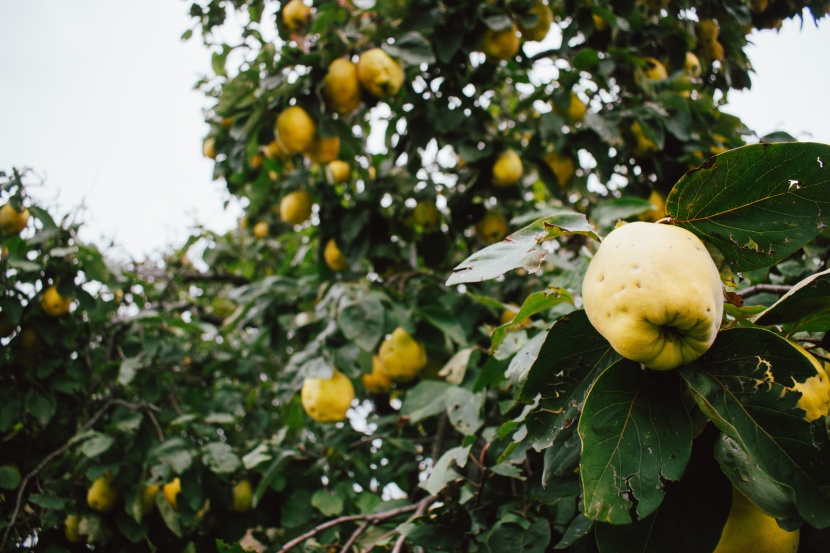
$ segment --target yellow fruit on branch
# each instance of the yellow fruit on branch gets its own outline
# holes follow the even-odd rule
[[[417,377],[427,362],[426,352],[422,344],[416,340],[402,327],[398,327],[381,343],[378,353],[379,364],[393,382],[407,382]]]
[[[70,543],[80,543],[83,541],[83,537],[80,533],[80,517],[74,514],[70,514],[65,517],[64,524],[64,532],[65,536]]]
[[[242,479],[232,489],[232,501],[231,510],[235,512],[247,512],[252,508],[253,498],[253,492],[251,482],[246,479]]]
[[[569,156],[559,154],[555,152],[551,152],[545,155],[544,160],[554,174],[560,186],[564,188],[569,185],[575,174],[575,164],[573,159]]]
[[[302,0],[291,0],[284,5],[282,12],[282,19],[287,28],[291,31],[296,32],[302,30],[305,26],[311,14],[311,8],[305,4]]]
[[[181,482],[179,477],[175,477],[172,481],[165,484],[162,488],[163,493],[168,502],[174,510],[178,510],[177,498],[181,490]]]
[[[600,16],[596,14],[592,14],[593,24],[595,30],[600,33],[603,33],[608,30],[608,22]]]
[[[27,226],[30,215],[28,209],[24,208],[20,211],[10,203],[5,203],[0,209],[0,231],[7,235],[18,234]]]
[[[339,136],[323,137],[318,134],[315,138],[311,147],[306,154],[309,159],[314,163],[326,164],[338,158],[340,147],[340,140]]]
[[[518,154],[513,150],[506,150],[498,156],[492,168],[492,182],[495,187],[509,187],[515,185],[519,180],[523,174],[523,168],[522,161]]]
[[[62,296],[58,291],[56,285],[50,285],[44,292],[41,299],[41,307],[46,314],[53,317],[58,317],[64,315],[69,312],[72,302],[72,298]]]
[[[436,229],[440,224],[441,216],[440,212],[434,203],[425,200],[421,200],[417,202],[413,212],[413,221],[423,229],[428,231]]]
[[[203,145],[203,155],[208,158],[212,159],[216,159],[215,142],[216,142],[215,137],[209,137],[204,140]]]
[[[265,157],[272,160],[286,160],[291,154],[277,138],[262,148],[262,150]]]
[[[666,79],[668,76],[667,70],[664,64],[655,58],[650,57],[645,60],[644,76],[651,81],[658,81]]]
[[[518,29],[514,22],[509,28],[497,31],[487,28],[482,39],[481,49],[488,58],[495,60],[506,60],[516,55],[519,50],[521,42],[518,33]]]
[[[338,58],[330,63],[324,82],[322,92],[326,105],[329,109],[341,115],[345,115],[354,111],[359,105],[361,101],[361,91],[357,65],[346,58]]]
[[[567,109],[563,113],[554,103],[553,111],[564,116],[570,120],[576,122],[581,122],[584,118],[587,112],[587,105],[579,98],[577,94],[572,92],[570,95]]]
[[[527,12],[535,17],[535,22],[530,28],[519,24],[519,29],[523,38],[529,41],[541,41],[545,39],[550,30],[551,25],[553,21],[553,15],[549,6],[540,0],[534,0]]]
[[[374,355],[372,359],[372,370],[370,374],[362,374],[361,379],[364,386],[369,392],[376,394],[381,394],[388,393],[392,387],[392,380],[383,366],[378,355]]]
[[[328,378],[306,378],[301,389],[301,403],[308,416],[319,422],[338,422],[344,420],[354,398],[355,394],[352,382],[340,371],[333,369],[332,377]]]
[[[709,43],[701,43],[699,47],[700,58],[708,63],[712,63],[714,61],[718,61],[722,62],[724,60],[725,52],[723,45],[718,41],[713,41]]]
[[[692,52],[687,52],[685,57],[684,68],[684,72],[693,77],[697,77],[701,75],[702,69],[701,63],[697,56]]]
[[[723,312],[723,289],[718,269],[701,241],[691,232],[676,226],[635,221],[616,228],[603,240],[590,262],[582,283],[582,296],[585,312],[594,327],[620,355],[656,370],[669,370],[695,360],[709,349],[719,330]]]
[[[156,507],[155,498],[160,490],[159,486],[155,484],[142,486],[140,490],[140,495],[141,511],[144,516],[148,514]]]
[[[252,232],[255,237],[259,239],[263,239],[267,237],[269,232],[269,224],[265,221],[260,221],[253,226]]]
[[[630,130],[635,139],[635,144],[632,150],[635,156],[640,157],[646,157],[659,150],[659,148],[655,142],[649,137],[645,133],[639,121],[635,121],[630,125]]]
[[[347,162],[340,160],[334,160],[329,162],[326,168],[326,175],[333,184],[341,184],[349,181],[351,171],[350,167]]]
[[[313,203],[309,192],[302,190],[289,193],[281,200],[279,209],[281,219],[289,224],[296,225],[304,223],[311,215]]]
[[[364,89],[376,98],[382,99],[397,95],[404,81],[405,75],[402,65],[380,48],[373,48],[362,53],[359,58],[357,66],[357,73],[360,83]]]
[[[648,198],[648,202],[654,206],[654,209],[648,211],[640,214],[638,218],[642,221],[655,222],[665,217],[665,198],[661,193],[653,189]]]
[[[507,230],[507,222],[502,214],[493,210],[488,210],[482,219],[477,222],[474,226],[475,233],[479,240],[488,245],[501,241],[506,236]]]
[[[719,33],[719,26],[713,19],[704,19],[699,22],[697,28],[697,35],[700,43],[710,43],[717,40]]]
[[[93,510],[100,513],[109,513],[115,508],[120,498],[118,491],[112,486],[112,482],[114,475],[108,473],[94,480],[87,492],[87,504]]]
[[[313,120],[306,110],[299,106],[290,106],[280,113],[276,121],[275,132],[280,143],[288,153],[302,153],[307,151],[312,147],[316,133],[316,126]]]
[[[785,530],[779,526],[775,518],[765,513],[733,486],[733,491],[731,507],[727,520],[722,530],[720,539],[713,553],[797,553],[800,537],[800,530],[790,531]]]
[[[335,239],[330,238],[325,247],[323,254],[326,265],[333,271],[343,271],[347,266],[349,262],[337,245]]]
[[[811,362],[815,370],[815,375],[802,382],[796,382],[790,389],[802,393],[796,407],[805,411],[804,419],[809,422],[825,417],[830,413],[830,380],[824,366],[813,356],[798,344],[791,342],[794,347]]]
[[[517,305],[513,304],[509,304],[508,307],[503,310],[500,320],[502,325],[512,322],[518,314],[520,309]],[[532,324],[532,320],[530,318],[526,318],[516,325],[519,327],[523,327]]]

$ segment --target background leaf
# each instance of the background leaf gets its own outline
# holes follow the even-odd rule
[[[830,330],[830,269],[811,276],[799,282],[788,292],[759,316],[755,321],[758,325],[782,325],[794,332],[825,332]]]

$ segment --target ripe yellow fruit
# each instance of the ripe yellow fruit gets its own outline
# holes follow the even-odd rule
[[[650,57],[646,59],[646,66],[644,73],[647,79],[651,81],[657,81],[666,79],[668,76],[667,70],[664,64],[655,58]]]
[[[232,489],[232,501],[231,510],[237,512],[246,512],[251,509],[253,501],[253,493],[252,486],[249,480],[243,479],[238,482]]]
[[[155,498],[160,489],[159,485],[153,484],[145,486],[142,486],[140,491],[141,503],[141,509],[143,516],[148,514],[156,507]]]
[[[80,519],[77,515],[71,514],[66,516],[64,523],[64,532],[68,541],[72,543],[82,543],[83,538],[79,531]]]
[[[53,317],[58,317],[64,315],[69,312],[72,302],[72,298],[62,296],[58,291],[56,285],[51,285],[45,290],[41,299],[41,307],[46,314]]]
[[[724,47],[718,40],[706,43],[700,43],[699,48],[700,58],[706,62],[711,63],[714,61],[723,61],[725,54]]]
[[[797,553],[800,536],[800,530],[786,531],[779,526],[775,518],[766,514],[733,486],[733,492],[731,508],[714,553]]]
[[[550,29],[553,19],[551,8],[540,0],[535,0],[527,12],[536,16],[536,21],[533,27],[526,27],[519,25],[520,32],[524,39],[530,41],[541,41],[545,39]]]
[[[341,184],[346,182],[350,179],[351,170],[349,165],[347,162],[340,160],[334,160],[329,162],[326,169],[327,178],[334,184]]]
[[[5,203],[0,209],[0,230],[4,234],[18,234],[27,226],[30,215],[28,209],[24,208],[20,212],[10,203]]]
[[[282,15],[282,19],[288,29],[293,32],[299,31],[304,28],[311,14],[311,8],[304,4],[302,0],[291,0],[283,6]]]
[[[710,43],[717,40],[719,33],[719,26],[713,19],[705,19],[698,22],[697,33],[699,42],[704,43]]]
[[[511,58],[516,55],[520,47],[520,39],[518,35],[518,29],[514,22],[510,28],[497,31],[487,28],[482,40],[481,49],[487,57],[496,60],[505,60]]]
[[[338,58],[330,63],[324,82],[322,92],[327,108],[341,115],[345,115],[354,111],[359,105],[361,101],[361,91],[357,65],[346,58]]]
[[[292,106],[285,109],[278,117],[276,122],[275,131],[279,141],[288,153],[300,153],[305,152],[310,149],[313,144],[316,133],[316,126],[313,120],[306,110],[298,106]]]
[[[283,160],[288,158],[291,154],[280,141],[277,137],[274,141],[263,147],[262,151],[266,158],[273,160]]]
[[[215,137],[209,137],[204,140],[203,145],[203,155],[208,158],[215,159],[216,155],[215,146]]]
[[[396,95],[403,84],[405,76],[403,68],[399,62],[395,60],[380,48],[374,48],[364,52],[360,55],[357,67],[358,78],[363,88],[376,98],[382,99]]]
[[[519,180],[523,174],[522,160],[514,150],[507,150],[499,154],[492,168],[492,182],[495,187],[509,187],[515,185]]]
[[[587,112],[587,107],[583,101],[578,96],[578,95],[572,92],[570,96],[568,107],[563,113],[554,104],[553,109],[554,113],[558,113],[575,122],[581,122],[584,118]]]
[[[163,493],[165,497],[174,510],[178,510],[177,501],[177,497],[181,491],[181,482],[179,477],[175,477],[172,481],[165,484],[162,488]]]
[[[592,14],[593,24],[596,31],[600,33],[604,33],[608,28],[608,22],[597,14]]]
[[[260,221],[255,224],[252,230],[254,236],[259,239],[263,239],[267,237],[269,232],[269,224],[265,221]]]
[[[441,214],[435,204],[429,201],[421,200],[417,202],[413,212],[413,219],[415,223],[425,230],[434,230],[439,226]]]
[[[330,137],[324,137],[317,135],[314,140],[311,147],[307,153],[307,157],[314,163],[326,164],[338,158],[340,148],[340,139],[337,135]]]
[[[601,243],[589,265],[582,284],[582,296],[585,312],[595,329],[610,342],[611,346],[621,355],[655,370],[669,370],[695,360],[708,350],[717,335],[723,315],[723,289],[718,269],[701,241],[691,232],[676,226],[634,221],[616,228]]]
[[[630,127],[630,129],[635,138],[636,144],[632,149],[635,156],[642,157],[646,157],[655,152],[659,149],[656,143],[646,135],[639,121],[634,121]]]
[[[687,51],[684,64],[684,71],[693,77],[697,77],[700,76],[702,69],[701,62],[695,54]]]
[[[655,206],[655,209],[640,214],[638,218],[642,221],[655,222],[665,217],[665,199],[661,193],[653,189],[648,198],[648,202]]]
[[[381,343],[378,353],[379,362],[385,372],[393,382],[407,382],[417,377],[427,362],[426,352],[422,344],[414,339],[403,327],[398,327]]]
[[[348,266],[348,260],[338,247],[334,238],[331,238],[326,245],[323,254],[326,265],[333,271],[342,271]]]
[[[500,241],[506,236],[507,230],[507,222],[502,214],[496,211],[488,210],[482,219],[475,224],[474,229],[476,236],[484,243],[489,245]]]
[[[250,157],[249,165],[252,169],[257,170],[261,168],[264,161],[263,154],[257,153]]]
[[[344,420],[355,394],[352,382],[340,371],[334,369],[331,377],[327,379],[323,378],[306,378],[301,389],[301,403],[308,416],[319,422],[338,422]]]
[[[797,382],[790,389],[801,392],[801,396],[796,406],[805,411],[804,420],[811,422],[830,414],[830,380],[824,366],[813,356],[796,343],[792,342],[793,346],[801,352],[812,364],[815,370],[816,374],[803,382]]]
[[[302,190],[289,193],[281,200],[279,209],[281,219],[286,222],[295,225],[304,223],[311,215],[313,203],[309,192]]]
[[[381,363],[379,356],[374,355],[372,361],[372,369],[371,373],[362,375],[361,379],[364,386],[369,392],[376,394],[381,394],[388,393],[392,387],[392,380]]]
[[[502,325],[512,322],[518,314],[520,309],[516,304],[510,304],[502,313],[500,320]],[[531,324],[532,322],[530,318],[526,318],[516,325],[522,327],[526,326]]]
[[[575,173],[575,164],[573,159],[569,156],[559,154],[555,152],[551,152],[545,155],[544,159],[554,174],[560,186],[564,188],[569,185]]]
[[[120,498],[118,491],[112,486],[113,474],[106,474],[93,481],[87,492],[87,503],[92,510],[101,513],[109,513],[115,508]]]

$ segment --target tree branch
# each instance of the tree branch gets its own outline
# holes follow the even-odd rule
[[[740,296],[745,297],[766,292],[783,295],[792,289],[792,286],[788,285],[760,284],[755,284],[737,292]]]
[[[418,503],[414,515],[409,519],[411,520],[418,517],[423,515],[428,505],[436,497],[431,496],[426,498],[425,498]],[[392,553],[400,553],[406,540],[406,536],[402,533],[398,538],[392,550]],[[420,546],[418,549],[421,550]],[[430,499],[430,501],[426,500]]]
[[[354,515],[348,515],[336,518],[323,523],[286,543],[277,553],[285,553],[308,539],[322,532],[327,529],[340,524],[357,521],[365,521],[368,523],[375,523],[404,514],[414,511],[419,511],[423,512],[429,504],[436,500],[436,496],[431,495],[424,498],[417,503],[397,508],[387,511],[379,513],[370,513]]]

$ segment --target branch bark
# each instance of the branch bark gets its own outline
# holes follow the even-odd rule
[[[782,295],[788,292],[793,288],[789,285],[759,284],[755,284],[737,292],[740,296],[745,297],[761,293],[768,292]]]

